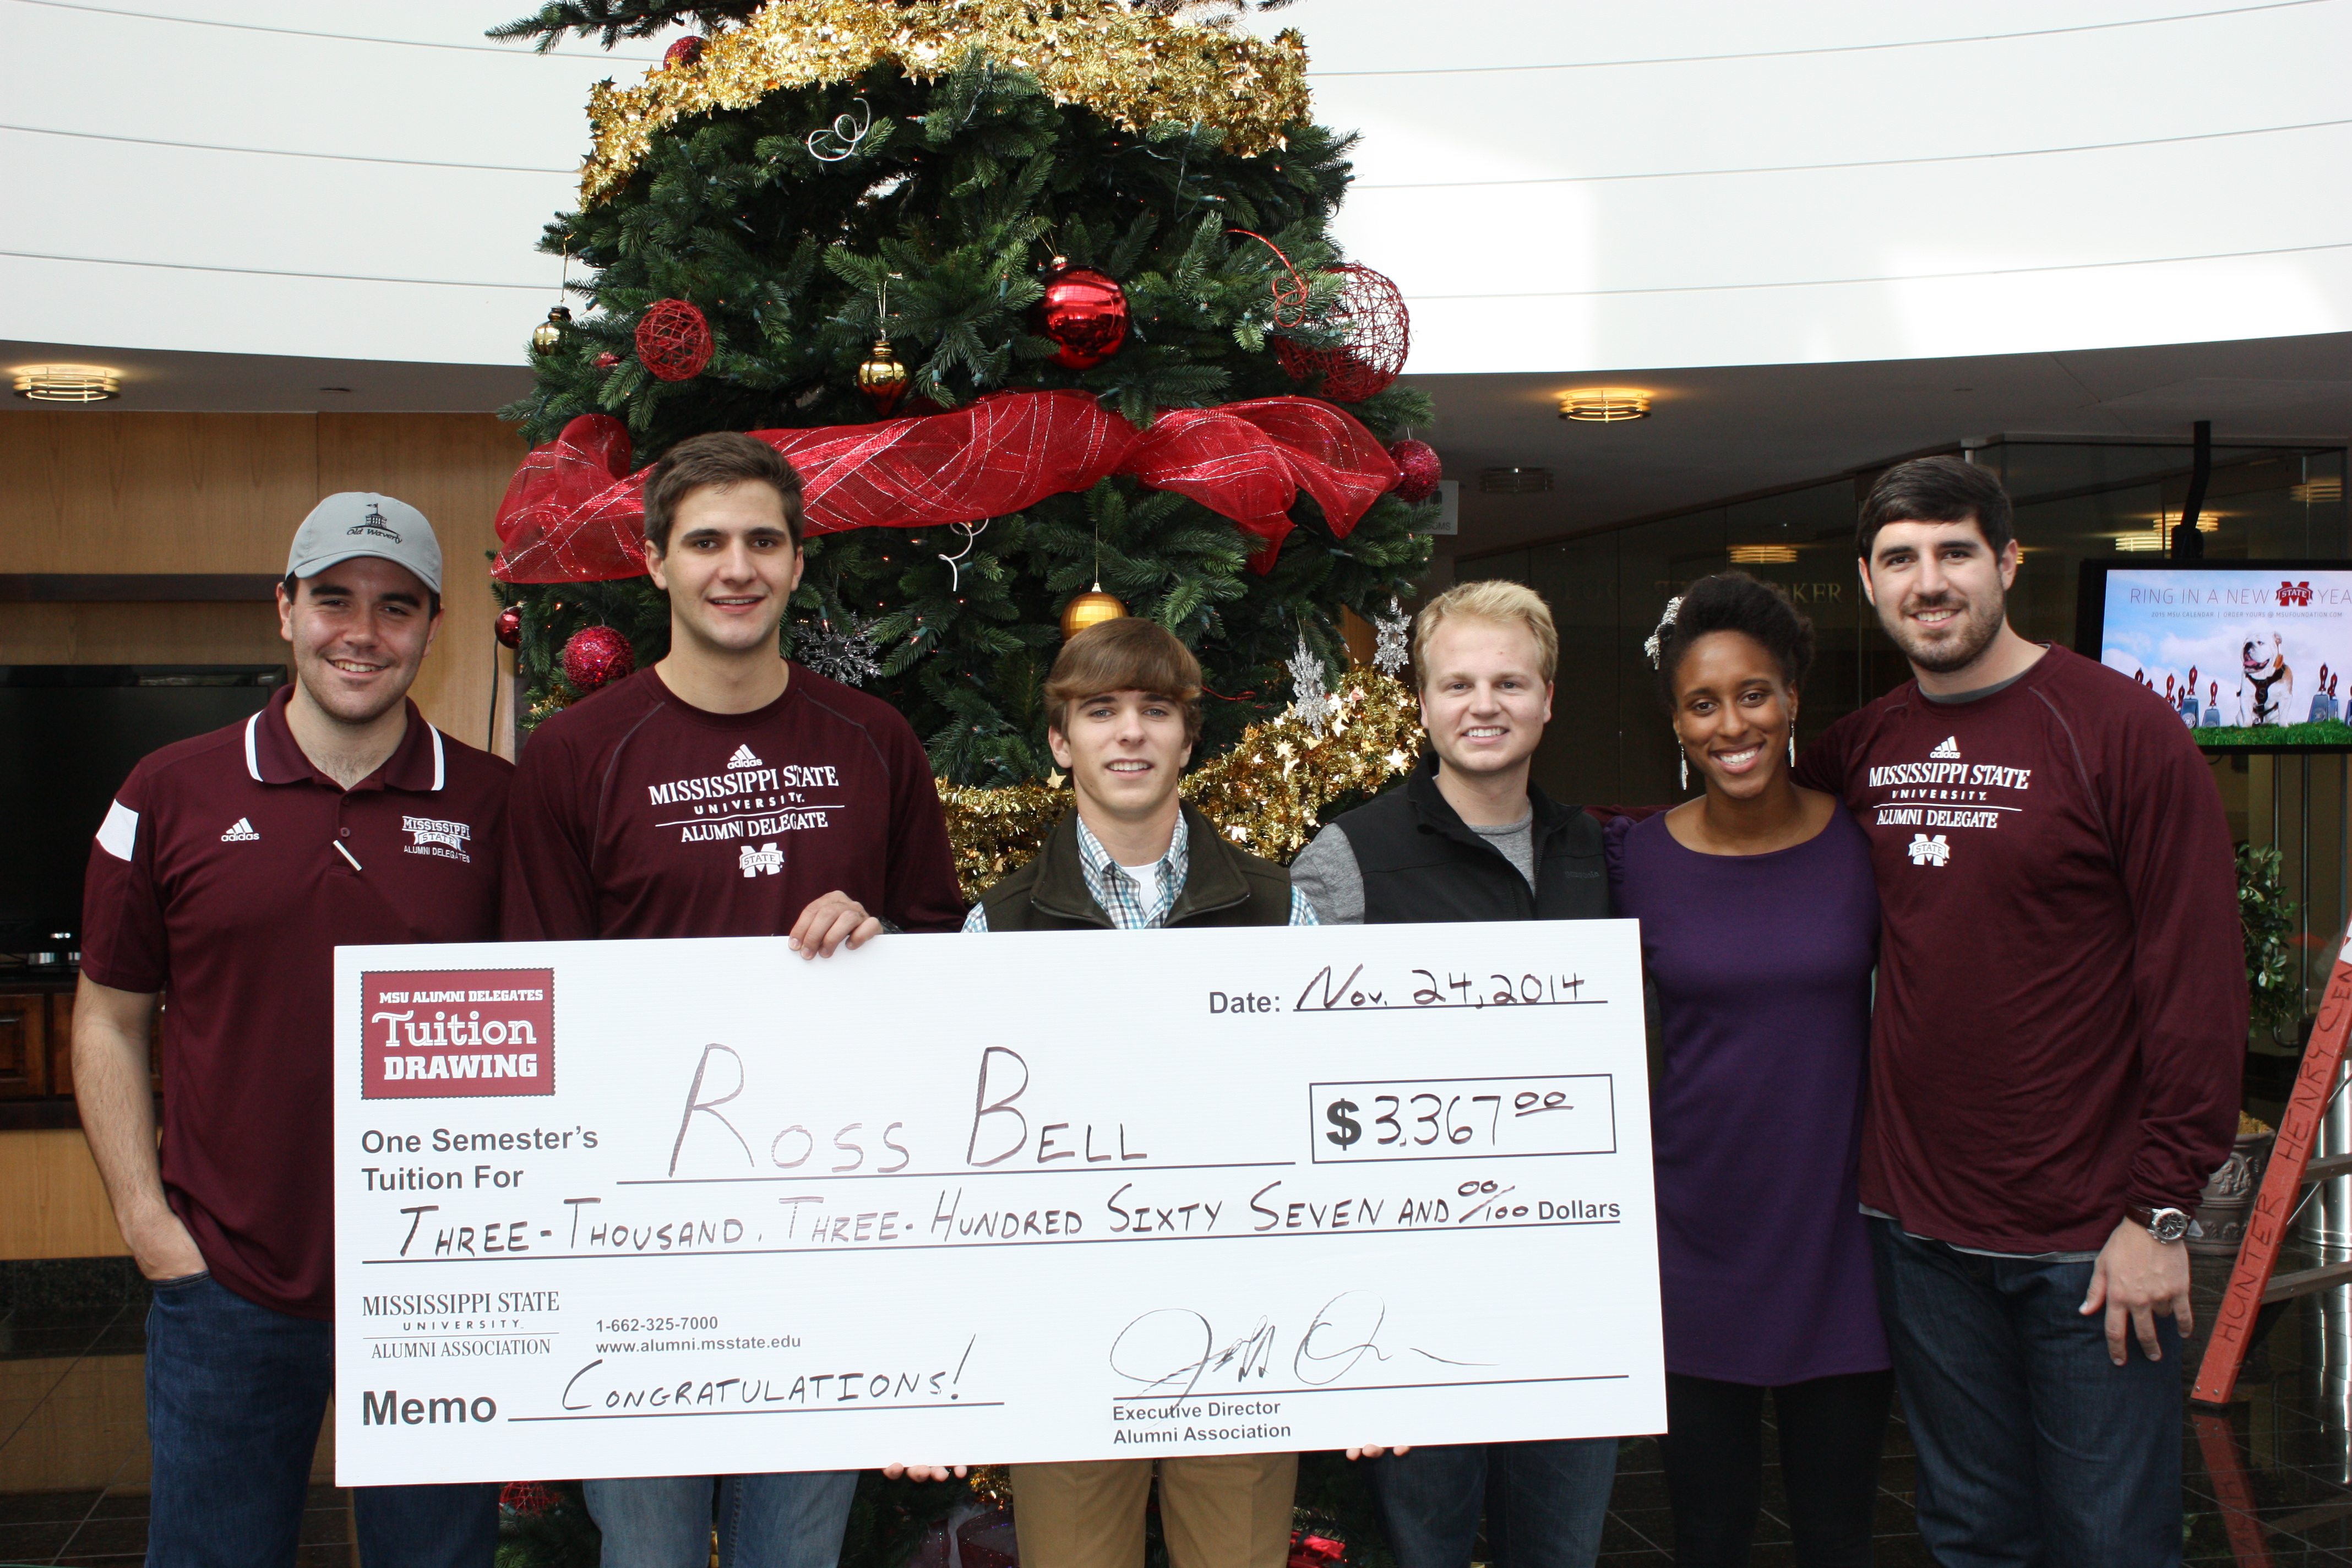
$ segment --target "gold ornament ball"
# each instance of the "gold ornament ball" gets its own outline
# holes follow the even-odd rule
[[[861,364],[856,374],[857,385],[881,416],[887,417],[906,390],[909,375],[908,368],[898,362],[887,341],[877,340],[869,358]]]
[[[551,309],[545,321],[534,328],[530,335],[531,349],[536,354],[544,355],[553,353],[562,342],[564,330],[572,321],[572,312],[565,307],[560,305]]]
[[[1094,626],[1126,616],[1129,613],[1121,601],[1105,591],[1097,584],[1093,590],[1076,596],[1064,607],[1061,616],[1061,627],[1066,640]]]

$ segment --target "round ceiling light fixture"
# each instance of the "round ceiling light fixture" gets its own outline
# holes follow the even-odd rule
[[[1621,387],[1596,387],[1573,390],[1560,395],[1559,401],[1559,417],[1567,421],[1608,423],[1625,422],[1643,418],[1651,414],[1651,395],[1647,390]]]
[[[109,367],[70,364],[52,364],[16,367],[12,371],[15,395],[35,402],[84,404],[106,401],[121,396],[120,372]]]

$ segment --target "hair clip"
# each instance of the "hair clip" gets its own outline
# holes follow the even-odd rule
[[[1644,642],[1643,650],[1654,669],[1660,666],[1664,636],[1675,624],[1677,613],[1683,601],[1682,597],[1676,596],[1668,601],[1657,627]]]

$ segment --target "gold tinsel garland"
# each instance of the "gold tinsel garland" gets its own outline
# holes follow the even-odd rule
[[[749,108],[777,89],[850,81],[884,61],[921,81],[943,76],[976,47],[1001,67],[1032,75],[1056,101],[1085,107],[1134,132],[1168,122],[1220,127],[1228,151],[1253,156],[1284,145],[1284,129],[1308,116],[1305,42],[1290,29],[1269,40],[1182,25],[1155,14],[1132,12],[1119,0],[940,0],[901,6],[860,0],[773,0],[741,26],[710,37],[697,61],[653,68],[642,86],[618,89],[609,80],[592,88],[589,108],[594,144],[581,171],[583,205],[613,195],[646,155],[651,138],[678,120],[715,110]]]
[[[1374,792],[1415,765],[1423,738],[1417,701],[1410,689],[1391,676],[1363,668],[1347,673],[1335,695],[1335,713],[1319,734],[1293,713],[1249,727],[1233,748],[1187,776],[1183,793],[1237,845],[1265,858],[1285,864],[1307,843],[1325,805],[1351,791]],[[960,881],[966,898],[972,898],[1036,853],[1047,833],[1072,804],[1072,795],[1057,781],[980,789],[938,781]]]

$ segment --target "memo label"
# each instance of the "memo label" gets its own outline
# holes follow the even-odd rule
[[[552,971],[545,968],[522,970],[407,971],[362,973],[362,1097],[368,1099],[552,1095],[554,1091]]]

